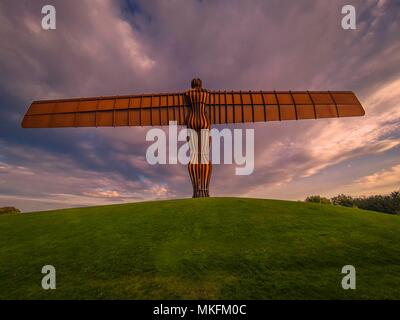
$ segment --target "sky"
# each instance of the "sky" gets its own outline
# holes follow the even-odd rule
[[[93,0],[48,1],[34,0],[1,0],[0,8],[0,206],[14,206],[25,212],[50,209],[163,199],[192,197],[192,189],[186,165],[151,165],[146,162],[146,150],[150,143],[145,139],[148,128],[100,128],[22,129],[20,125],[23,116],[32,100],[176,91],[188,90],[191,78],[200,77],[205,88],[212,90],[350,90],[355,92],[365,109],[367,116],[358,118],[293,121],[247,125],[255,130],[255,170],[251,176],[237,176],[233,165],[214,165],[210,189],[212,196],[234,196],[298,200],[316,194],[329,197],[342,193],[356,196],[387,193],[400,188],[400,2],[395,0],[354,0],[348,1],[286,0],[258,1],[220,0],[216,1],[174,0],[169,1]],[[349,3],[356,8],[357,30],[344,30],[341,26],[341,7]],[[56,30],[41,29],[41,8],[50,3],[56,8]]]

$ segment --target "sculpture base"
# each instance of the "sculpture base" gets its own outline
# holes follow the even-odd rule
[[[192,198],[200,198],[209,197],[209,190],[198,190],[194,191]]]

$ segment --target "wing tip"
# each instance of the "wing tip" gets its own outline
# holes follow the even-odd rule
[[[359,99],[358,100],[358,96],[354,93],[356,92],[351,91],[351,92],[354,96],[360,107],[361,111],[359,116],[361,116],[359,117],[365,116],[366,113],[364,108]]]

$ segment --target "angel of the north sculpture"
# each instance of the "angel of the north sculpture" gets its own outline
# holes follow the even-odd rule
[[[329,118],[363,116],[365,112],[362,106],[353,92],[343,91],[210,91],[203,88],[201,80],[197,78],[192,80],[190,89],[183,92],[151,94],[138,94],[134,95],[33,101],[22,121],[22,128],[94,127],[143,126],[161,126],[168,125],[170,121],[176,121],[178,125],[183,125],[197,133],[197,146],[192,145],[189,137],[190,160],[188,166],[189,173],[193,188],[193,197],[209,197],[209,186],[211,174],[211,163],[208,159],[209,145],[209,135],[200,134],[210,129],[211,125],[223,124]]]

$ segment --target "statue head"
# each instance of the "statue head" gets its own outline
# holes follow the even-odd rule
[[[191,84],[191,88],[194,89],[201,89],[202,87],[202,82],[200,78],[194,78],[193,80],[192,78]]]

